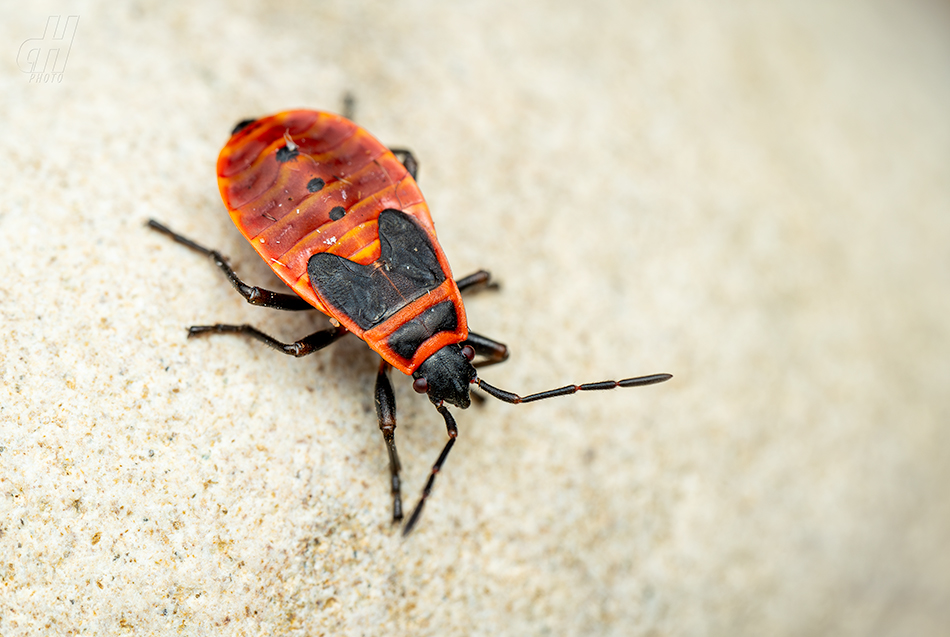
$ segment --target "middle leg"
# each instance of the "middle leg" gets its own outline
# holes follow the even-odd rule
[[[474,363],[474,367],[483,367],[501,363],[508,359],[509,355],[509,351],[506,345],[492,339],[470,331],[466,340],[462,342],[463,347],[465,345],[471,346],[476,355],[482,356],[485,358]]]
[[[465,292],[474,289],[482,288],[496,290],[499,288],[499,284],[491,280],[491,274],[486,270],[480,270],[476,272],[456,280],[457,286],[460,292]]]

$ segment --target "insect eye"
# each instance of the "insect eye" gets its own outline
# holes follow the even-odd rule
[[[470,345],[466,345],[461,348],[461,353],[467,360],[471,361],[474,359],[475,355],[474,349]]]
[[[412,386],[414,390],[418,393],[422,394],[427,392],[428,388],[428,383],[426,379],[421,377],[414,380]]]

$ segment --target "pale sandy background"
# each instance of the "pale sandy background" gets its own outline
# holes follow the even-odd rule
[[[0,237],[0,635],[947,635],[950,623],[950,3],[933,1],[750,2],[352,1],[332,2],[4,2],[0,13]],[[501,293],[476,296],[468,305],[471,325],[510,344],[514,358],[483,376],[516,392],[658,370],[676,374],[668,385],[514,407],[493,402],[457,415],[462,433],[417,533],[404,542],[388,523],[387,457],[373,415],[374,355],[352,338],[310,359],[293,360],[237,338],[185,341],[187,324],[248,321],[288,340],[312,331],[322,320],[247,307],[208,263],[142,227],[151,215],[226,252],[249,281],[276,284],[224,215],[214,180],[214,161],[236,120],[293,107],[337,109],[346,90],[358,97],[357,119],[387,143],[413,148],[422,162],[421,181],[457,275],[487,266],[505,283]],[[413,502],[446,436],[440,418],[402,377],[396,379],[407,502]],[[16,65],[18,48],[58,13],[82,17],[61,83],[36,85]]]

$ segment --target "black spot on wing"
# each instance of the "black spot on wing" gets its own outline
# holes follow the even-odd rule
[[[330,210],[329,214],[329,218],[334,221],[341,219],[345,216],[346,210],[341,206],[336,206]]]
[[[380,258],[372,264],[361,265],[337,255],[322,253],[313,255],[308,262],[308,273],[312,288],[331,305],[353,320],[361,329],[366,330],[380,323],[409,303],[437,287],[446,279],[428,235],[409,215],[394,209],[388,209],[379,214],[378,224],[381,249]]]
[[[299,154],[299,148],[295,145],[292,146],[288,144],[277,149],[276,154],[276,158],[279,163],[284,163],[295,159]]]
[[[325,185],[325,181],[320,178],[313,178],[307,182],[307,188],[310,193],[319,192]]]

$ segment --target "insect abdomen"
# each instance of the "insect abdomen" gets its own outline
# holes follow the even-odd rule
[[[432,229],[431,217],[420,191],[405,168],[388,149],[361,128],[340,116],[312,111],[290,111],[259,120],[239,130],[222,150],[218,162],[219,188],[235,224],[280,277],[299,294],[320,309],[325,309],[310,289],[306,269],[309,256],[322,252],[337,254],[360,263],[370,263],[379,256],[379,248],[376,218],[385,208],[397,208],[413,216],[426,228]]]

